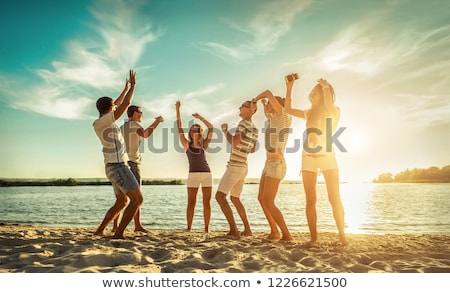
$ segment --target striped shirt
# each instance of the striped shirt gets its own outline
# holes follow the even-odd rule
[[[248,155],[254,147],[257,141],[258,135],[258,131],[257,129],[251,120],[241,120],[238,125],[236,132],[241,134],[241,139],[240,143],[236,146],[232,148],[229,162],[229,165],[236,166],[247,166],[247,157]]]
[[[265,132],[265,143],[266,151],[274,153],[277,149],[281,149],[281,153],[284,153],[287,142],[288,136],[290,129],[292,118],[286,111],[283,107],[281,114],[274,113],[271,119],[269,120],[269,124]]]

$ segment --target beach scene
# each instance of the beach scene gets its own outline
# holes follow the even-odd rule
[[[111,205],[111,186],[29,187],[0,187],[2,201],[0,235],[1,272],[110,272],[207,273],[299,272],[312,273],[365,272],[450,273],[450,244],[448,209],[450,205],[450,184],[391,183],[387,184],[342,184],[342,197],[347,212],[346,217],[349,245],[344,246],[337,244],[336,230],[324,185],[319,186],[320,198],[318,206],[321,213],[318,221],[320,242],[310,247],[301,184],[281,184],[279,196],[280,206],[291,229],[294,239],[288,243],[267,239],[267,223],[255,196],[258,186],[254,184],[246,184],[244,193],[245,203],[255,236],[238,238],[226,237],[227,224],[216,203],[212,205],[211,233],[206,234],[202,231],[203,223],[201,206],[197,207],[192,232],[185,232],[185,185],[144,185],[145,203],[142,208],[142,224],[151,231],[147,233],[134,233],[132,222],[126,233],[128,238],[124,240],[114,240],[92,235],[104,211]]]
[[[407,273],[440,275],[444,280],[450,272],[450,115],[449,49],[449,1],[397,1],[393,2],[315,1],[171,1],[83,0],[70,2],[30,1],[4,3],[0,20],[8,30],[2,30],[0,69],[0,161],[0,277],[22,273],[141,273],[170,274],[299,273]],[[39,21],[32,16],[39,11]]]

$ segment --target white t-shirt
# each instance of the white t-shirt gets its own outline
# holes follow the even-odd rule
[[[137,164],[141,164],[142,160],[141,149],[141,143],[142,137],[137,134],[137,130],[142,128],[142,126],[138,121],[128,120],[120,127],[124,138],[129,159],[131,161]]]
[[[102,151],[104,156],[104,160],[105,164],[110,163],[128,162],[128,156],[126,152],[125,142],[119,127],[116,123],[114,116],[114,112],[111,112],[101,117],[94,121],[93,126],[96,133],[100,140],[103,147]]]

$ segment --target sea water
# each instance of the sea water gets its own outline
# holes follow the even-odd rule
[[[405,184],[396,183],[384,184],[362,183],[344,183],[340,185],[341,196],[345,211],[346,233],[382,233],[411,234],[450,234],[450,184],[422,184],[417,183]],[[107,210],[111,207],[115,200],[111,186],[54,186],[40,187],[0,187],[0,223],[51,226],[60,226],[97,227],[102,220]],[[146,185],[141,188],[145,199],[142,207],[141,218],[143,225],[148,229],[166,229],[181,230],[186,228],[187,189],[185,185]],[[280,184],[276,202],[291,232],[308,232],[305,212],[305,199],[302,183]],[[246,210],[253,232],[270,231],[257,197],[259,184],[245,184],[241,198]],[[337,231],[324,184],[317,184],[317,203],[318,231]],[[211,202],[212,212],[210,230],[225,231],[229,228],[227,223],[214,197],[217,185],[214,184]],[[200,188],[197,198],[193,229],[199,231],[203,230],[202,195]],[[243,224],[235,212],[236,221],[241,230]]]

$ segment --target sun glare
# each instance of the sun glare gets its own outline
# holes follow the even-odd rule
[[[366,136],[364,131],[358,130],[360,131],[356,131],[352,132],[350,136],[349,136],[344,140],[342,142],[347,151],[356,152],[361,152],[365,150],[370,145],[369,141],[370,139]]]
[[[353,137],[350,141],[352,147],[356,149],[360,149],[364,144],[363,140],[361,136],[355,136],[357,137]]]

